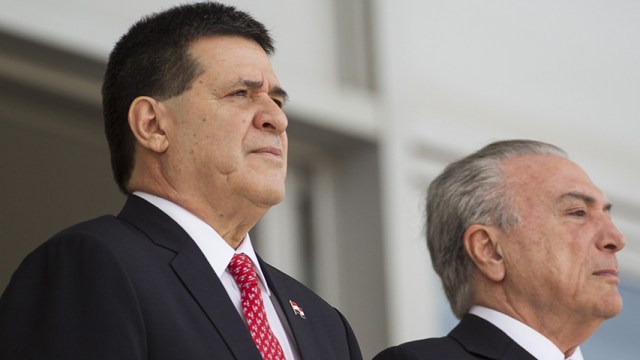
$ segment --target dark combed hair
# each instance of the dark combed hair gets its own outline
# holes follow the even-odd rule
[[[177,6],[145,17],[131,27],[116,44],[109,57],[102,87],[103,111],[106,135],[110,150],[111,162],[115,180],[122,192],[128,193],[127,186],[133,170],[135,140],[128,124],[128,111],[133,100],[140,96],[148,96],[161,100],[167,99],[181,94],[189,89],[194,80],[204,71],[201,65],[190,55],[189,50],[192,43],[201,38],[215,36],[240,36],[257,42],[269,56],[274,52],[273,42],[266,27],[248,14],[229,6],[212,2],[204,2]]]

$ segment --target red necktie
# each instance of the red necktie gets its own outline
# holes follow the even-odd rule
[[[251,335],[259,351],[264,359],[275,360],[284,360],[285,358],[283,351],[277,339],[273,333],[268,322],[262,298],[261,291],[258,284],[258,278],[250,258],[244,253],[234,255],[228,266],[230,272],[239,287],[241,294],[241,302],[247,324]]]

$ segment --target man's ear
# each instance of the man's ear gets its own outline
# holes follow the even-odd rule
[[[504,280],[506,274],[506,270],[501,247],[497,240],[497,229],[491,226],[477,224],[473,224],[466,229],[463,237],[465,249],[468,254],[476,265],[480,272],[492,281],[497,282]]]
[[[162,153],[166,151],[169,145],[167,134],[165,132],[166,120],[166,110],[160,102],[148,96],[141,96],[134,99],[130,106],[128,116],[129,125],[138,143],[143,147],[157,153]]]

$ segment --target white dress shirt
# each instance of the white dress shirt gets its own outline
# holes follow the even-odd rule
[[[584,360],[579,346],[570,357],[566,358],[562,352],[554,343],[532,328],[525,324],[509,316],[495,310],[485,307],[476,305],[471,308],[469,312],[488,321],[501,330],[523,348],[537,359],[544,360]]]
[[[240,315],[244,321],[244,312],[242,308],[240,290],[227,267],[235,253],[245,253],[252,261],[259,280],[259,284],[268,320],[274,334],[277,338],[284,352],[286,359],[297,360],[300,356],[292,332],[281,307],[276,299],[272,300],[271,293],[250,240],[249,234],[247,234],[239,247],[235,250],[210,226],[202,220],[185,209],[174,203],[162,198],[143,192],[134,192],[133,194],[144,199],[160,209],[180,225],[196,243],[219,278]]]

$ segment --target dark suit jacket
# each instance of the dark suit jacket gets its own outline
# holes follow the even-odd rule
[[[244,323],[215,273],[198,247],[182,228],[163,212],[139,197],[130,196],[119,216],[104,216],[69,228],[56,235],[28,256],[15,273],[0,301],[0,359],[190,359],[262,359]],[[284,311],[303,359],[362,359],[356,339],[349,325],[340,313],[303,285],[270,265],[260,262],[270,288]],[[290,299],[303,309],[306,319],[292,313]]]
[[[466,314],[461,321],[446,337],[426,339],[410,342],[386,349],[377,355],[373,360],[401,359],[414,360],[429,360],[433,359],[446,360],[489,359],[518,360],[537,360],[533,356],[522,348],[506,334],[489,322],[472,314]]]

